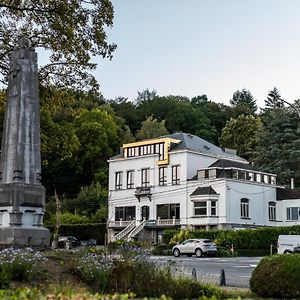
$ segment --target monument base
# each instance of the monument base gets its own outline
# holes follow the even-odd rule
[[[49,247],[50,243],[50,232],[47,228],[41,227],[37,228],[13,226],[7,227],[0,227],[0,248],[11,246],[9,247],[43,247],[41,248]]]

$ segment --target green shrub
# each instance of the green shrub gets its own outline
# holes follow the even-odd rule
[[[293,255],[277,255],[265,258],[261,260],[259,264],[253,272],[252,276],[250,280],[250,285],[251,291],[259,295],[264,297],[287,298],[296,298],[300,297],[300,255],[297,254]]]
[[[172,247],[170,245],[162,244],[156,244],[158,245],[154,245],[151,251],[153,255],[172,255]]]
[[[5,289],[10,287],[11,279],[11,274],[7,269],[7,267],[3,264],[1,265],[0,266],[0,289]]]
[[[102,257],[95,255],[89,254],[80,259],[77,267],[74,268],[78,275],[86,282],[96,289],[94,291],[123,293],[131,291],[139,297],[159,297],[163,294],[174,299],[197,298],[203,296],[207,297],[218,296],[218,290],[214,288],[189,279],[176,279],[171,276],[169,269],[162,269],[156,266],[154,262],[147,260],[140,256],[129,259],[124,259],[109,261]]]
[[[0,251],[0,263],[1,281],[1,285],[6,285],[7,280],[9,279],[21,281],[28,281],[32,275],[37,273],[37,262],[41,261],[45,261],[46,259],[41,252],[34,252],[31,248],[19,249],[7,248]]]

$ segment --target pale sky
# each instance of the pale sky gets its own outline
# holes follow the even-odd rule
[[[107,31],[110,42],[115,42],[118,46],[111,61],[97,58],[98,67],[95,74],[105,98],[110,99],[120,96],[135,100],[138,91],[142,91],[147,88],[156,90],[159,95],[179,95],[191,97],[206,94],[210,100],[227,104],[235,91],[244,88],[249,89],[257,100],[258,106],[262,107],[269,91],[275,86],[279,89],[283,98],[290,102],[300,97],[300,0],[112,0],[115,10],[114,27]]]

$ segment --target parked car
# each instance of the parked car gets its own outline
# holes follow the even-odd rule
[[[217,251],[217,248],[215,243],[208,239],[189,239],[179,244],[175,245],[172,249],[172,252],[175,257],[181,256],[179,255],[184,254],[191,256],[194,254],[198,257],[202,257],[204,255],[215,255]]]
[[[67,248],[67,249],[79,246],[82,244],[80,242],[76,237],[72,236],[60,236],[58,239],[58,247],[61,248]]]
[[[278,254],[282,254],[299,253],[300,251],[300,235],[279,235],[277,243],[277,250]]]

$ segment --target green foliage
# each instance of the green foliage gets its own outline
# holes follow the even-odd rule
[[[0,251],[0,284],[1,288],[7,288],[10,284],[10,280],[28,281],[35,276],[38,272],[38,268],[37,263],[45,261],[47,259],[39,252],[34,252],[31,248],[19,249],[7,248]]]
[[[181,230],[177,229],[167,229],[163,231],[162,242],[165,244],[169,244],[170,240],[172,239],[174,235],[178,233]]]
[[[222,130],[220,141],[221,147],[234,149],[237,150],[237,154],[241,156],[249,159],[257,146],[259,141],[258,135],[262,129],[262,124],[260,118],[252,115],[245,115],[241,114],[235,119],[231,118],[230,120],[226,122],[226,126]]]
[[[207,285],[203,285],[196,281],[184,278],[174,279],[171,275],[168,269],[162,269],[156,266],[153,262],[142,259],[127,259],[108,261],[98,256],[86,256],[79,261],[79,265],[76,269],[79,275],[85,280],[103,291],[114,291],[122,293],[129,290],[134,292],[139,297],[159,297],[164,294],[175,299],[197,298],[201,296],[210,297],[214,296],[219,297],[219,292],[217,289]]]
[[[183,242],[185,240],[193,237],[193,232],[189,230],[185,229],[186,230],[181,230],[174,235],[171,239],[169,243],[171,244],[175,244]]]
[[[300,288],[299,284],[300,280],[300,256],[297,254],[293,255],[278,255],[262,259],[256,268],[253,272],[250,281],[250,285],[251,291],[259,295],[264,297],[283,298],[300,298]]]
[[[272,108],[274,109],[265,110],[261,117],[264,127],[259,136],[259,144],[254,154],[254,164],[266,172],[277,174],[278,184],[289,185],[291,176],[295,178],[295,185],[300,187],[300,172],[298,167],[300,164],[300,125],[299,117],[295,112],[285,108]]]
[[[189,238],[204,238],[213,240],[217,245],[220,251],[217,255],[225,254],[223,255],[228,256],[226,252],[231,244],[233,244],[235,250],[235,254],[241,255],[246,254],[252,256],[266,255],[270,253],[270,247],[272,244],[275,248],[277,245],[278,236],[282,234],[293,234],[295,235],[300,234],[300,226],[296,225],[295,226],[285,227],[261,227],[254,229],[236,230],[238,231],[230,230],[215,230],[211,231],[197,230],[192,231],[188,230],[175,231],[173,237],[169,239],[169,245],[173,245],[181,242]]]
[[[2,0],[0,6],[0,13],[2,17],[0,23],[0,29],[2,33],[0,40],[0,55],[1,59],[0,68],[3,78],[8,72],[9,58],[17,40],[25,36],[31,40],[32,46],[40,47],[46,49],[49,54],[50,64],[43,66],[40,70],[40,80],[45,84],[52,83],[58,87],[61,86],[89,89],[99,89],[94,76],[89,72],[96,68],[96,64],[92,62],[92,58],[96,56],[111,58],[116,45],[108,43],[105,28],[112,26],[114,13],[112,4],[109,0],[101,1],[91,1],[87,6],[85,1],[80,0],[68,1],[61,0],[51,1],[39,1],[35,0],[19,1]]]
[[[137,132],[136,136],[137,140],[141,140],[146,139],[153,138],[161,136],[168,134],[168,132],[166,128],[165,127],[165,119],[160,122],[155,118],[152,117],[154,116],[150,116],[146,119],[142,123],[141,129]]]
[[[265,101],[265,105],[266,109],[275,108],[283,108],[284,104],[281,97],[279,90],[275,87],[273,88],[274,89],[269,91],[267,99]]]
[[[10,287],[12,275],[10,271],[8,270],[8,266],[4,264],[1,264],[0,267],[0,289],[5,289]]]
[[[77,239],[82,240],[96,239],[98,245],[104,245],[105,243],[106,228],[106,224],[97,223],[95,224],[65,224],[60,227],[60,235],[63,236],[75,236]],[[51,230],[49,231],[53,232],[54,228],[53,226],[46,226]]]
[[[242,114],[247,115],[255,115],[257,108],[256,101],[249,90],[243,89],[241,91],[237,90],[233,95],[232,99],[230,101],[231,104],[234,109],[234,116],[237,117]]]

